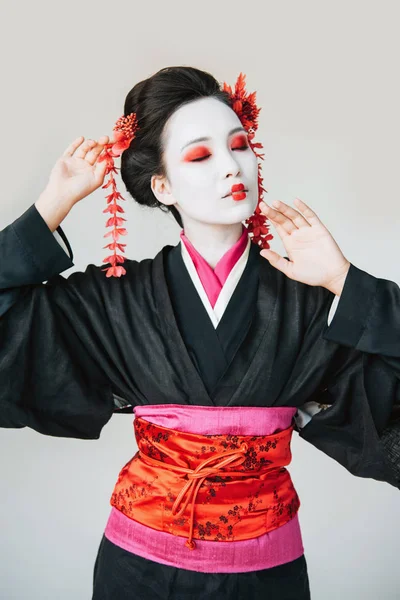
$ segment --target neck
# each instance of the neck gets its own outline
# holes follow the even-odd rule
[[[224,255],[241,237],[243,230],[243,226],[241,222],[227,225],[219,224],[212,224],[196,222],[197,223],[184,223],[184,232],[186,236],[195,248],[213,269]]]

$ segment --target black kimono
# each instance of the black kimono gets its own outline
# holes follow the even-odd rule
[[[351,265],[337,310],[329,327],[326,322],[334,294],[321,287],[313,287],[291,280],[259,256],[259,249],[252,243],[246,267],[217,328],[213,327],[181,259],[179,247],[166,246],[152,259],[125,261],[126,275],[121,278],[106,278],[103,266],[92,265],[66,279],[58,274],[74,265],[72,252],[61,227],[57,228],[69,249],[71,258],[63,251],[33,204],[20,218],[0,232],[0,423],[1,427],[30,427],[46,435],[96,439],[114,412],[131,412],[134,406],[146,404],[180,404],[218,406],[288,406],[301,408],[309,403],[325,406],[299,431],[299,435],[339,462],[355,476],[368,477],[400,487],[399,445],[400,369],[400,288],[393,282],[377,278]],[[253,574],[207,574],[181,570],[182,589],[197,599],[217,594],[219,598],[239,598],[241,586],[253,585],[253,593],[243,597],[261,598],[276,589],[277,597],[309,598],[304,556],[296,562]],[[132,582],[140,567],[156,567],[160,590],[150,589],[134,597],[187,597],[175,587],[176,570],[113,548],[103,539],[96,565],[98,590],[112,584],[104,580],[99,564],[107,553],[118,552],[117,562],[132,560],[125,575]],[[282,594],[282,574],[297,591],[295,596]],[[98,595],[94,598],[131,597],[118,594],[115,581],[109,595]],[[301,596],[300,581],[305,589]]]

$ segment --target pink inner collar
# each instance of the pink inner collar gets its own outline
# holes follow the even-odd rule
[[[214,270],[195,248],[186,236],[183,229],[179,235],[186,248],[193,262],[200,280],[203,286],[212,307],[214,307],[220,292],[224,284],[232,269],[242,255],[246,247],[248,240],[248,236],[246,227],[242,226],[243,230],[240,239],[221,257]]]

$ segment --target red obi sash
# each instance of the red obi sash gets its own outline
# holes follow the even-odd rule
[[[192,550],[196,545],[193,539],[220,541],[247,540],[264,534],[285,524],[295,516],[301,504],[286,467],[292,458],[290,447],[293,426],[270,435],[195,434],[164,427],[150,422],[141,417],[136,417],[134,424],[135,436],[139,450],[120,472],[110,502],[113,506],[131,519],[157,530],[189,538],[185,544]]]

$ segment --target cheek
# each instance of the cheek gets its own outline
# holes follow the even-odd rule
[[[179,206],[189,215],[193,217],[202,217],[206,214],[210,213],[210,208],[215,202],[215,190],[210,182],[210,177],[200,169],[185,169],[180,171],[176,169],[173,175],[173,180],[171,180],[173,193],[175,199]]]
[[[247,161],[246,160],[246,164],[243,164],[243,170],[245,173],[247,177],[249,184],[253,186],[257,184],[258,178],[258,162],[257,158],[254,154],[253,156],[254,157]]]
[[[251,152],[247,153],[246,152],[243,156],[244,161],[248,169],[253,172],[258,170],[258,160],[256,156],[252,150]]]
[[[211,189],[213,185],[213,176],[209,169],[202,165],[195,164],[191,166],[186,163],[185,168],[176,170],[174,174],[173,186],[178,190],[184,193],[196,196],[200,194],[207,189]]]
[[[191,178],[190,173],[188,173],[187,169],[183,168],[182,165],[178,164],[173,166],[170,171],[170,182],[172,186],[172,190],[174,194],[179,196],[180,191],[183,191],[189,187]]]

